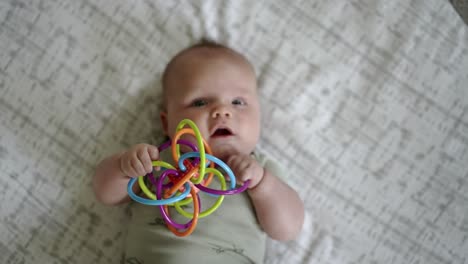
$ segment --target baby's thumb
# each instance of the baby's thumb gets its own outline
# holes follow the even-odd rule
[[[148,150],[150,157],[152,161],[160,159],[159,158],[159,152],[158,148],[154,146],[150,146]]]

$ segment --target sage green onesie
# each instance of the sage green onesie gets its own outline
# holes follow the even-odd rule
[[[131,205],[131,220],[126,242],[125,263],[132,264],[175,263],[179,264],[200,263],[220,263],[224,264],[237,263],[263,263],[266,243],[266,235],[262,230],[256,218],[254,209],[247,192],[235,195],[227,195],[219,208],[209,216],[199,219],[196,227],[192,234],[186,237],[177,237],[167,228],[160,214],[158,207],[140,204],[135,202]],[[284,176],[278,165],[264,155],[256,152],[254,156],[261,165],[271,173],[280,177]],[[202,210],[212,205],[217,198],[200,192],[200,198],[202,205]],[[171,216],[179,223],[185,223],[189,220],[170,207]],[[191,212],[191,204],[184,210]]]

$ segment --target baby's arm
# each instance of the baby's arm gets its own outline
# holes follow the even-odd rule
[[[297,192],[270,172],[264,169],[264,174],[262,180],[256,187],[249,190],[248,191],[256,211],[257,217],[263,229],[272,239],[285,241],[292,240],[296,238],[301,230],[304,220],[304,205]]]
[[[248,192],[254,206],[259,222],[263,229],[272,239],[285,241],[295,239],[301,230],[304,220],[304,206],[302,201],[296,191],[267,170],[260,166],[256,160],[247,155],[237,155],[229,158],[227,163],[233,170],[236,174],[236,177],[241,181],[251,180]]]
[[[152,171],[152,160],[157,160],[159,157],[159,152],[156,146],[145,144],[139,144],[134,146],[127,151],[113,155],[105,159],[98,164],[93,180],[93,189],[96,196],[97,200],[104,204],[111,205],[115,205],[130,201],[127,192],[127,185],[130,178],[146,174]],[[134,184],[134,193],[140,192],[138,184]]]

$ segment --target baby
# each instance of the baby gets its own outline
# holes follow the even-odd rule
[[[285,176],[277,165],[255,149],[260,133],[260,107],[258,98],[257,83],[253,67],[244,56],[229,48],[213,42],[204,41],[180,51],[167,65],[162,77],[163,91],[163,106],[160,116],[164,131],[167,136],[173,136],[181,119],[190,119],[196,123],[203,137],[211,148],[214,155],[228,164],[240,183],[251,180],[247,191],[239,195],[226,196],[222,205],[210,216],[200,219],[196,228],[189,237],[177,237],[168,230],[156,207],[134,203],[131,207],[132,217],[126,244],[125,263],[263,263],[266,235],[273,239],[285,241],[294,239],[300,232],[304,218],[304,209],[303,204],[297,193],[282,180]],[[162,157],[166,151],[159,153],[158,147],[147,144],[138,144],[127,150],[104,159],[97,167],[93,182],[94,191],[98,200],[104,204],[115,205],[130,201],[126,188],[130,178],[144,175],[153,171],[151,160],[163,159],[168,162],[172,159]],[[188,221],[175,212],[170,214],[181,224]],[[206,199],[217,199],[207,195],[200,199],[206,207]],[[138,184],[134,184],[134,192],[140,192]]]

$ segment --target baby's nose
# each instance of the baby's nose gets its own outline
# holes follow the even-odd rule
[[[219,106],[214,109],[212,113],[212,118],[217,118],[224,117],[229,118],[233,115],[232,114],[229,108],[223,106]]]

